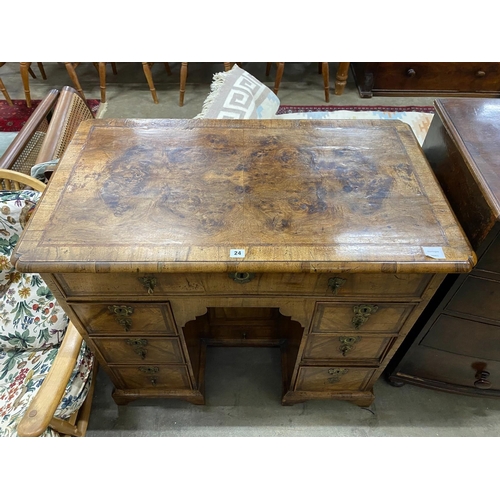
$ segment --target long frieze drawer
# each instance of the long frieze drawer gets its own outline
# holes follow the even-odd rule
[[[107,362],[111,364],[133,364],[156,363],[184,363],[184,359],[178,337],[164,338],[166,337],[125,337],[121,338],[111,337],[101,337],[94,339],[94,343]]]
[[[120,381],[121,388],[126,389],[144,389],[159,388],[171,390],[178,390],[191,389],[189,378],[186,366],[182,365],[175,365],[146,364],[135,366],[113,366],[111,367],[114,374]]]
[[[375,370],[366,368],[338,367],[322,367],[302,366],[299,370],[295,390],[300,391],[317,391],[321,392],[330,391],[351,391],[364,390]]]
[[[364,303],[330,302],[317,302],[312,325],[312,333],[353,332],[366,332],[398,333],[413,308],[413,304],[395,303],[363,302]]]
[[[169,303],[132,303],[110,302],[108,303],[75,303],[70,305],[90,336],[96,334],[132,334],[136,333],[145,334],[176,334],[172,315]]]
[[[500,322],[500,281],[484,279],[469,275],[447,305],[446,310],[488,319]]]
[[[128,274],[88,273],[57,274],[53,275],[66,297],[111,296],[128,296],[132,295],[150,298],[157,296],[172,294],[208,294],[217,295],[248,294],[313,295],[329,297],[370,296],[385,297],[397,296],[420,297],[430,280],[431,274],[353,274],[275,273],[242,273],[188,273]]]
[[[363,361],[369,363],[378,364],[383,358],[394,338],[385,336],[373,335],[342,335],[320,334],[312,334],[308,336],[302,356],[302,362],[312,361],[333,360],[351,362],[355,360]]]

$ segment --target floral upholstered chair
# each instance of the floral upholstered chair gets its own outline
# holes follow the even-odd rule
[[[12,252],[42,193],[36,190],[0,191],[0,436],[10,436],[23,435],[17,428],[24,415],[24,434],[29,435],[58,436],[62,434],[85,435],[86,421],[80,427],[76,420],[76,415],[88,396],[90,400],[85,406],[89,413],[93,387],[93,356],[44,282],[38,274],[19,273],[10,262]],[[70,366],[65,368],[66,378],[53,372],[49,375],[52,365],[61,364],[56,361],[61,350],[66,350],[65,357],[72,349],[74,358]],[[4,171],[0,176],[8,175],[24,176],[18,172]],[[22,185],[29,185],[32,180],[26,175]],[[41,391],[42,384],[49,386]]]

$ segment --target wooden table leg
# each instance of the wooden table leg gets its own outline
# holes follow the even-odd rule
[[[98,65],[98,69],[100,85],[101,100],[102,104],[106,102],[106,63],[104,62],[99,62]]]
[[[347,81],[350,62],[340,62],[337,69],[335,85],[335,95],[342,95]]]
[[[284,70],[285,64],[284,62],[278,62],[277,65],[277,69],[274,88],[273,92],[277,95]]]

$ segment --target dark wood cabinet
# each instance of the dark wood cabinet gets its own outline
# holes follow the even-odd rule
[[[384,96],[416,96],[420,95],[451,96],[458,94],[463,96],[495,97],[500,95],[500,63],[496,62],[388,62],[366,62],[364,63],[351,63],[351,68],[361,97]]]
[[[453,209],[478,257],[477,266],[468,274],[448,276],[399,351],[388,369],[389,379],[394,385],[409,383],[458,393],[500,397],[500,103],[493,99],[440,99],[435,102],[436,113],[423,146],[424,151]]]

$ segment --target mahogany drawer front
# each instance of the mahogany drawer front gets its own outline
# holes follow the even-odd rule
[[[480,317],[500,322],[500,281],[496,281],[487,279],[483,279],[469,274],[450,301],[446,306],[446,310]]]
[[[124,335],[137,333],[141,335],[158,334],[175,335],[176,332],[169,303],[125,303],[116,301],[103,303],[75,303],[69,304],[86,329],[89,335],[112,334]]]
[[[368,302],[358,303],[347,303],[317,302],[312,324],[311,333],[355,332],[364,333],[372,332],[389,333],[398,333],[413,308],[413,304],[395,303],[373,303]]]
[[[412,356],[405,357],[398,368],[396,375],[400,373],[404,376],[416,377],[420,380],[429,380],[460,387],[460,386],[472,389],[479,389],[486,397],[489,390],[500,391],[500,361],[490,361],[476,357],[463,356],[448,352],[424,347],[420,345],[412,351]],[[486,383],[479,382],[484,377]]]
[[[433,324],[419,344],[423,346],[465,356],[476,357],[485,360],[493,360],[500,361],[500,325],[497,326],[447,315],[442,313]]]
[[[187,368],[183,365],[161,365],[159,364],[149,365],[144,364],[136,366],[110,366],[114,374],[121,382],[121,388],[134,389],[146,389],[159,388],[173,390],[180,390],[191,389]]]
[[[92,340],[107,362],[111,364],[133,364],[156,363],[185,363],[178,337],[164,338],[166,337],[125,337],[121,338],[111,337],[100,337]]]
[[[375,370],[366,368],[338,367],[324,367],[300,366],[295,389],[296,391],[318,391],[322,392],[329,391],[353,391],[364,390]]]
[[[302,356],[302,362],[312,361],[331,360],[344,361],[349,362],[354,360],[358,360],[377,365],[381,361],[395,337],[372,335],[367,336],[359,335],[347,335],[311,334],[308,337]]]
[[[369,296],[380,297],[402,296],[411,297],[420,297],[431,279],[431,275],[421,274],[340,274],[286,273],[258,273],[247,276],[243,273],[236,277],[240,281],[236,281],[226,273],[159,273],[154,275],[117,273],[73,273],[53,275],[64,295],[70,298],[85,297],[102,297],[135,296],[147,299],[165,295],[179,294],[200,295],[272,294],[287,295],[313,295],[329,297]]]
[[[443,63],[411,62],[409,63],[369,63],[368,71],[373,73],[374,89],[414,90],[461,91],[491,91],[498,92],[500,79],[500,63]]]

